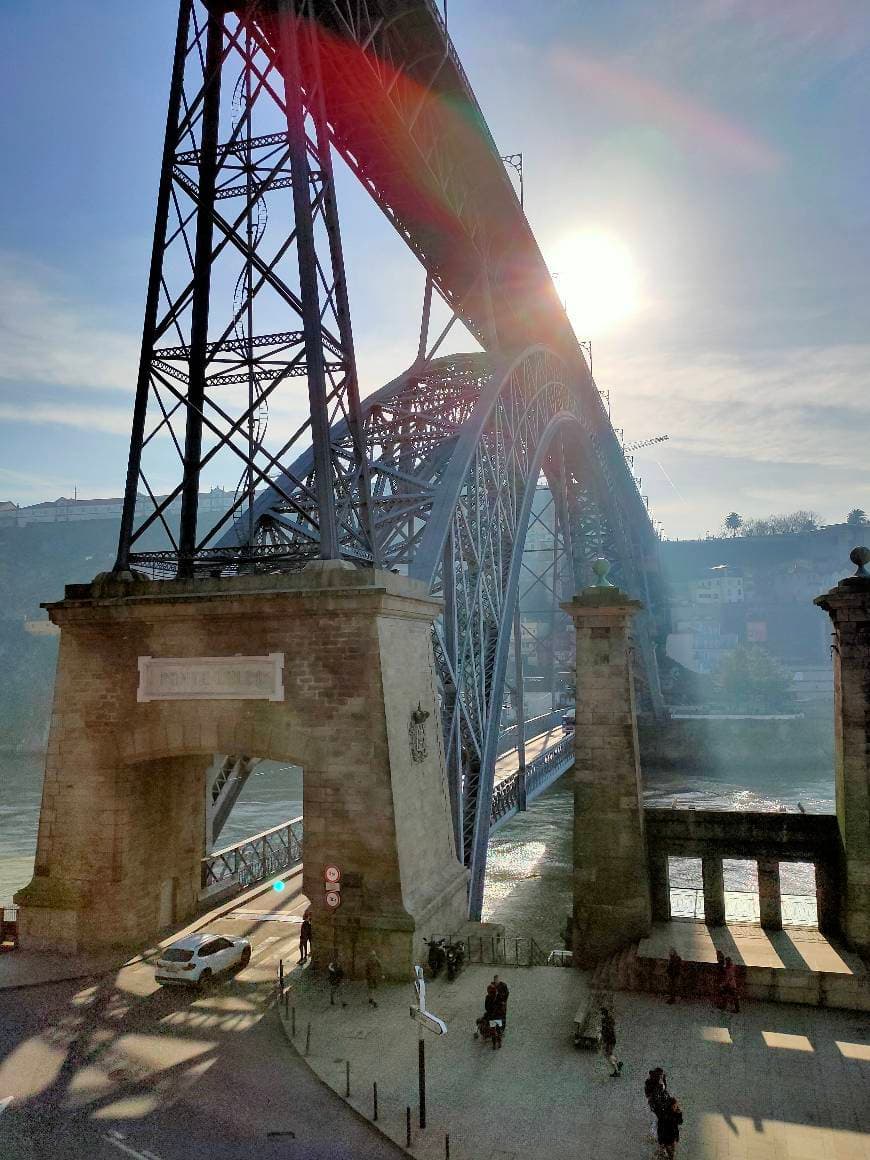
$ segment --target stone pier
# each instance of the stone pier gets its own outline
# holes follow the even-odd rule
[[[870,574],[865,566],[870,560],[870,550],[860,546],[852,551],[851,559],[858,567],[855,574],[844,579],[826,594],[816,598],[815,603],[829,614],[833,624],[835,763],[836,804],[841,843],[843,894],[841,921],[844,935],[855,948],[866,953],[870,950]]]
[[[630,650],[630,625],[633,614],[643,606],[605,581],[607,566],[603,561],[595,564],[600,584],[586,589],[562,607],[573,619],[576,632],[576,695],[573,908],[573,951],[575,964],[586,968],[650,932],[651,910]]]
[[[246,753],[303,767],[304,889],[314,911],[316,961],[338,953],[348,973],[359,973],[369,950],[375,947],[388,974],[406,979],[432,930],[453,932],[465,922],[467,874],[455,851],[433,665],[430,625],[440,608],[420,584],[394,575],[333,565],[313,567],[299,574],[162,582],[104,576],[90,585],[69,585],[64,600],[48,608],[62,632],[33,881],[19,893],[21,947],[75,953],[140,943],[192,916],[198,900],[204,827],[204,774],[215,753]],[[341,871],[338,909],[328,907],[324,871],[331,864]]]

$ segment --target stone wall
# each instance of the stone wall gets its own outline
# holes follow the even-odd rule
[[[19,895],[22,945],[71,952],[153,938],[162,919],[180,922],[194,912],[203,842],[204,771],[214,753],[243,752],[304,767],[304,884],[321,936],[317,956],[338,952],[350,970],[359,969],[370,946],[376,946],[387,972],[405,978],[431,925],[454,930],[465,919],[465,871],[455,854],[433,678],[430,629],[439,607],[419,585],[393,575],[336,568],[293,575],[190,582],[106,581],[68,588],[66,599],[48,610],[62,631],[34,880]],[[138,657],[266,656],[283,652],[285,700],[137,700]],[[412,763],[407,728],[418,701],[427,713],[428,757]],[[336,862],[344,873],[342,906],[334,915],[324,906],[323,867]]]

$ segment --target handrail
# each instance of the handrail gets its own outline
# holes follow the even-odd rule
[[[552,710],[525,720],[524,740],[528,741],[560,723],[565,710]],[[518,727],[516,723],[501,731],[498,746],[498,757],[502,756],[517,746]]]
[[[299,816],[237,843],[214,852],[201,860],[201,888],[224,884],[229,885],[237,883],[242,887],[246,887],[301,863],[303,855],[303,818]]]

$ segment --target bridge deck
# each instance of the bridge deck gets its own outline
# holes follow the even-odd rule
[[[525,746],[525,756],[527,765],[540,756],[547,750],[563,739],[565,735],[561,725],[553,725],[547,730],[526,741]],[[497,761],[495,767],[495,785],[514,775],[518,769],[518,750],[514,748],[502,755]]]

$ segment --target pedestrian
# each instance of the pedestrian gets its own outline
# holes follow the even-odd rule
[[[676,1152],[676,1146],[679,1140],[679,1129],[683,1122],[683,1113],[677,1101],[673,1096],[667,1095],[665,1099],[660,1103],[657,1115],[657,1140],[661,1155],[669,1160],[674,1160]]]
[[[330,1005],[335,1005],[338,999],[341,1003],[341,1007],[346,1007],[346,1003],[341,997],[341,987],[344,975],[344,971],[336,957],[328,964],[327,971],[328,980],[330,987]]]
[[[600,1007],[601,1021],[600,1034],[602,1055],[611,1068],[610,1075],[612,1079],[621,1076],[624,1062],[615,1058],[616,1039],[615,1022],[611,1012],[605,1007]]]
[[[299,960],[300,964],[304,964],[309,957],[312,928],[309,916],[310,911],[306,911],[300,927],[299,946],[300,959]]]
[[[649,1071],[648,1077],[644,1084],[644,1094],[651,1112],[650,1135],[652,1139],[657,1139],[658,1109],[669,1096],[667,1090],[667,1079],[663,1069],[658,1067]]]
[[[667,965],[668,989],[668,1004],[675,1003],[680,987],[683,960],[674,947],[670,947]]]
[[[476,1020],[477,1031],[474,1036],[476,1039],[481,1034],[484,1038],[488,1038],[491,1032],[490,1020],[494,1018],[494,1012],[497,1002],[497,988],[495,983],[490,983],[487,987],[484,1003],[484,1014]]]
[[[492,1037],[493,1049],[501,1048],[505,1021],[505,1004],[497,989],[491,1005],[489,1019],[489,1026]]]
[[[730,1005],[734,1013],[739,1013],[740,1009],[738,991],[736,966],[730,957],[726,957],[722,990],[723,1007],[727,1010]]]
[[[374,948],[370,952],[365,965],[365,973],[368,997],[368,1002],[371,1007],[377,1008],[378,1004],[374,997],[378,987],[379,982],[384,978],[383,971],[380,961]]]
[[[506,1030],[506,1017],[507,1005],[510,992],[507,984],[496,975],[493,978],[492,983],[496,988],[496,995],[504,1010],[503,1019],[503,1029]]]

